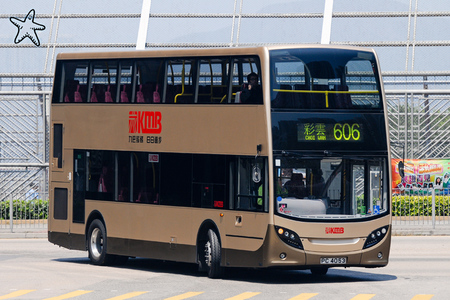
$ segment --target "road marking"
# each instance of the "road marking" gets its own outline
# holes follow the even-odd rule
[[[247,292],[240,294],[233,297],[227,298],[224,300],[243,300],[251,298],[259,294],[262,294],[259,292]]]
[[[356,296],[351,299],[352,300],[368,300],[375,296],[375,294],[360,294]]]
[[[164,299],[167,300],[180,300],[185,299],[199,295],[205,292],[189,292],[176,296]]]
[[[135,297],[136,297],[143,294],[148,293],[148,291],[141,291],[137,292],[133,292],[125,294],[111,298],[105,300],[122,300],[129,299]]]
[[[434,295],[428,294],[429,295],[425,294],[419,294],[421,295],[417,295],[410,300],[427,300],[431,299]]]
[[[46,300],[61,300],[75,297],[89,293],[94,292],[92,291],[79,290],[77,291],[71,292],[60,296],[49,298],[43,299]]]
[[[80,290],[72,292],[60,296],[49,298],[43,300],[60,300],[72,298],[93,292],[93,291]],[[105,300],[124,300],[139,296],[150,292],[148,291],[135,291],[111,298]],[[37,290],[18,290],[5,295],[0,296],[0,300],[16,298],[28,294]],[[227,300],[246,300],[261,294],[261,292],[245,292],[238,295],[224,299]],[[164,299],[165,300],[181,300],[193,297],[205,293],[203,292],[188,292],[183,294]],[[291,300],[308,300],[320,294],[317,293],[303,293],[288,299]],[[432,299],[436,295],[432,294],[419,294],[414,296],[411,300],[428,300]],[[350,300],[368,300],[373,298],[377,294],[359,294],[354,297]]]
[[[34,291],[36,290],[19,290],[14,292],[13,292],[3,296],[0,296],[0,300],[7,299],[8,299],[21,296],[29,293]]]
[[[289,299],[290,300],[307,300],[319,294],[317,293],[303,293],[301,294],[300,294],[294,297]]]

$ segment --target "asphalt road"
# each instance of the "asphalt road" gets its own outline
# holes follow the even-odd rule
[[[388,267],[377,269],[331,269],[325,277],[314,277],[307,271],[229,269],[223,279],[210,279],[198,272],[195,265],[140,259],[130,259],[126,265],[119,267],[102,267],[91,265],[85,252],[68,250],[51,244],[44,239],[0,239],[0,299],[78,299],[82,300],[93,299],[191,299],[195,300],[214,299],[297,299],[327,300],[332,299],[354,300],[377,299],[401,300],[450,299],[450,236],[397,236],[392,239],[391,259]]]

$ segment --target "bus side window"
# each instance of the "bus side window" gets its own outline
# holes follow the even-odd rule
[[[191,207],[192,187],[192,154],[164,153],[160,154],[161,160],[161,170],[160,174],[161,192],[161,197],[160,202],[162,205]]]
[[[77,62],[68,62],[64,63],[63,68],[63,80],[64,84],[63,93],[62,98],[63,96],[62,102],[71,103],[86,102],[87,98],[87,91],[88,69],[89,65],[87,61],[79,61]]]
[[[194,103],[195,89],[194,90],[196,80],[194,64],[194,60],[177,59],[173,59],[168,62],[167,66],[166,89],[166,96],[165,103]]]
[[[228,99],[229,87],[228,89],[229,74],[228,76],[230,62],[229,58],[212,58],[200,60],[199,65],[198,95],[197,103],[219,103],[224,104],[228,103]]]
[[[62,159],[63,147],[63,125],[61,124],[54,124],[53,127],[53,167],[61,169],[62,168],[62,164],[63,158]]]
[[[116,102],[117,90],[118,86],[117,81],[118,70],[117,61],[110,60],[110,61],[103,60],[93,61],[91,68],[92,70],[90,85],[90,102],[95,103],[111,103]]]
[[[156,153],[137,152],[132,154],[133,170],[133,196],[132,201],[138,203],[159,204],[159,199],[160,191],[159,187],[160,169],[160,155]]]
[[[110,151],[91,150],[86,152],[86,171],[86,175],[88,179],[86,190],[86,198],[96,200],[114,200],[115,182],[114,173],[115,175],[115,163],[114,152]]]
[[[130,103],[132,100],[131,96],[132,94],[132,88],[131,84],[132,82],[133,62],[131,61],[122,61],[119,66],[119,74],[120,78],[118,79],[119,85],[119,91],[120,95],[119,99],[120,103]]]
[[[116,201],[126,202],[130,202],[130,178],[131,180],[130,171],[130,152],[116,152],[116,157],[117,179],[116,177],[117,183],[117,190],[115,194]]]
[[[229,204],[225,201],[226,193],[226,184],[227,180],[226,165],[227,157],[223,155],[195,154],[193,156],[193,176],[192,183],[193,193],[192,206],[194,207],[227,209]]]
[[[163,96],[164,76],[165,73],[164,68],[164,60],[160,59],[144,59],[136,62],[136,77],[134,81],[135,87],[135,103],[160,103]]]
[[[252,57],[244,57],[234,58],[232,66],[232,92],[231,103],[240,104],[238,103],[247,104],[244,102],[255,104],[262,104],[263,99],[262,97],[261,72],[261,68],[260,63],[257,57],[250,56]],[[254,91],[250,94],[257,94],[252,96],[250,101],[241,98],[244,91],[248,94],[249,90],[248,86],[248,75],[254,73],[256,74],[258,78],[258,93]]]

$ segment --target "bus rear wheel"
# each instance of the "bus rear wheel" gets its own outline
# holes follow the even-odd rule
[[[205,265],[209,278],[217,278],[221,276],[223,271],[222,267],[220,266],[221,258],[221,246],[219,240],[215,231],[210,229],[208,231],[208,238],[204,246],[204,249]]]
[[[107,265],[111,264],[114,260],[114,256],[107,254],[107,242],[106,230],[104,224],[100,220],[96,219],[89,225],[88,236],[88,247],[89,257],[92,263],[96,265]]]

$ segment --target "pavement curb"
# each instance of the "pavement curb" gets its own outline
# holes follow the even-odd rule
[[[21,239],[25,238],[36,239],[47,239],[48,235],[47,231],[34,231],[30,230],[32,231],[12,231],[14,232],[8,231],[0,231],[0,239]]]
[[[437,229],[422,229],[418,230],[416,229],[393,229],[392,234],[394,236],[450,236],[450,229],[445,230]]]

